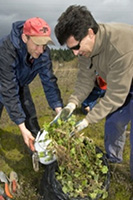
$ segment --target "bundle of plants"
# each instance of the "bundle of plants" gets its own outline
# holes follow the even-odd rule
[[[108,194],[106,189],[105,184],[107,177],[108,172],[109,174],[107,163],[103,161],[103,154],[101,150],[95,146],[94,142],[90,138],[86,136],[82,133],[76,133],[72,136],[69,135],[76,123],[75,115],[72,115],[67,122],[62,121],[58,119],[58,123],[51,126],[48,124],[44,124],[44,128],[48,133],[45,138],[45,140],[51,140],[47,148],[49,155],[49,161],[55,153],[57,160],[58,166],[58,170],[55,171],[55,178],[61,185],[63,193],[70,197],[68,199],[95,199],[98,197],[105,199]]]

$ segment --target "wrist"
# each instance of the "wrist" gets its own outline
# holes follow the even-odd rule
[[[85,122],[86,128],[89,124],[89,121],[85,118],[83,120],[84,124]]]
[[[25,132],[26,128],[25,123],[22,123],[18,125],[19,128],[22,134]]]
[[[23,123],[22,123],[18,125],[19,129],[22,130],[25,128],[25,124]]]
[[[66,107],[67,107],[73,110],[77,107],[76,106],[74,103],[68,103]]]
[[[61,112],[62,108],[63,107],[57,107],[56,106],[55,111],[57,114]]]

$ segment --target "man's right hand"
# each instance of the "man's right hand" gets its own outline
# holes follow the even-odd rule
[[[35,151],[34,145],[34,141],[35,139],[32,135],[30,131],[26,128],[24,123],[23,123],[19,125],[18,125],[24,140],[25,144],[33,151]]]
[[[59,118],[64,121],[68,120],[68,119],[71,115],[76,107],[77,106],[73,103],[68,103],[67,106],[66,106],[61,110],[62,111],[58,113],[54,119],[50,124],[52,125],[53,123],[57,123],[57,122]]]
[[[60,114],[60,119],[64,121],[68,120],[68,119],[72,114],[74,110],[76,107],[74,103],[68,103],[63,109]]]

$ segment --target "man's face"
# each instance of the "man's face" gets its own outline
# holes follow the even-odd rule
[[[28,53],[34,58],[37,59],[45,50],[47,45],[38,45],[34,43],[30,37],[25,40],[25,41],[27,48]]]
[[[72,36],[69,37],[66,43],[67,47],[73,51],[74,55],[79,55],[87,57],[89,57],[93,49],[93,48],[95,41],[95,35],[92,29],[89,29],[88,32],[87,36],[86,36],[80,41],[74,40],[76,39]]]

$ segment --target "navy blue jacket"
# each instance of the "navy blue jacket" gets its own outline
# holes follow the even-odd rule
[[[4,38],[0,39],[0,100],[6,108],[8,112],[11,119],[18,125],[25,121],[25,114],[22,108],[19,95],[19,87],[23,87],[25,85],[29,84],[35,78],[37,74],[39,74],[43,87],[46,97],[51,108],[54,109],[57,107],[63,107],[59,89],[57,85],[57,79],[53,73],[51,60],[50,55],[50,49],[47,47],[43,54],[37,59],[34,59],[32,66],[26,61],[27,55],[27,51],[26,44],[21,40],[22,29],[24,22],[21,21],[13,23],[12,29],[10,34]]]

